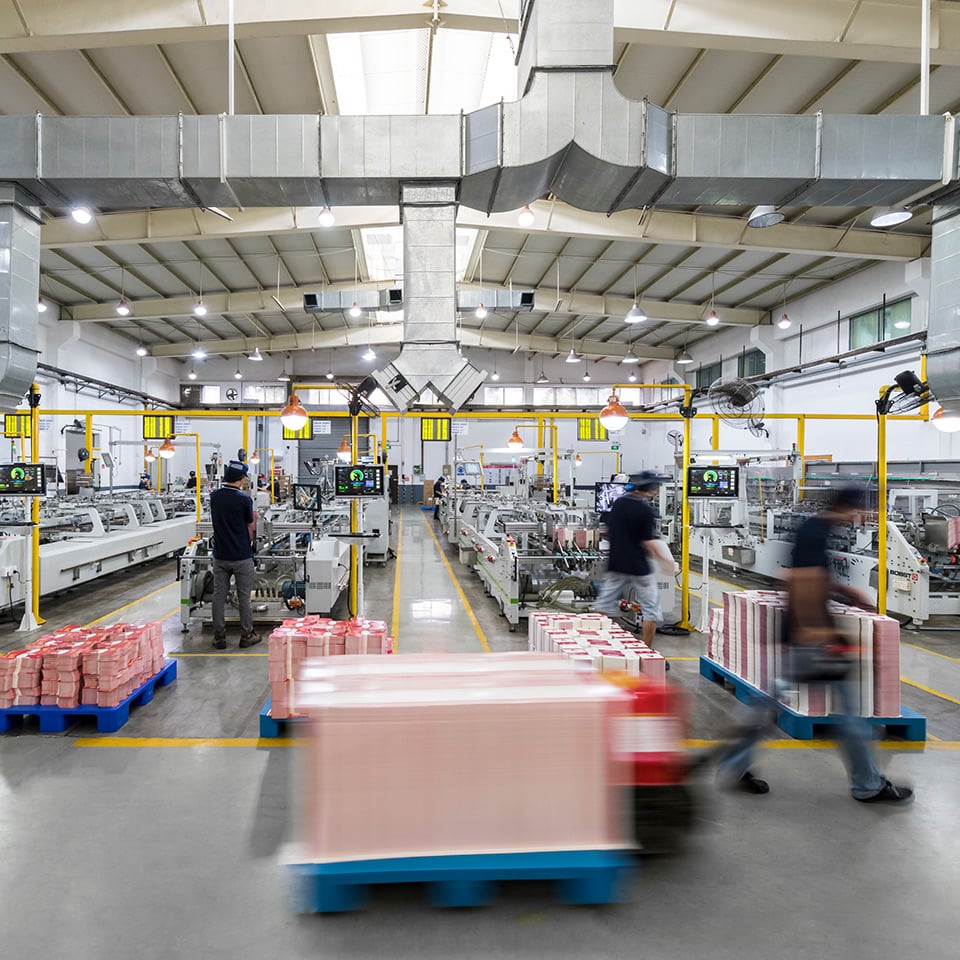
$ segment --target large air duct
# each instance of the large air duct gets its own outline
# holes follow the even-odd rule
[[[38,351],[38,304],[40,237],[40,216],[31,198],[11,184],[0,184],[0,412],[12,412],[24,397],[35,377]]]
[[[927,357],[926,374],[930,389],[946,412],[960,417],[960,204],[934,206],[931,258],[930,298],[926,350]]]
[[[373,374],[382,390],[398,409],[406,410],[428,386],[446,406],[455,411],[468,400],[487,376],[458,353],[456,321],[456,184],[405,185],[401,189],[401,214],[403,225],[404,295],[404,330],[400,358]]]

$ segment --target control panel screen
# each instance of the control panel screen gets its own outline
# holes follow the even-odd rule
[[[318,487],[311,485],[294,484],[293,487],[293,504],[295,508],[301,510],[318,511],[320,508],[320,504]]]
[[[45,472],[42,464],[14,463],[12,464],[0,464],[0,495],[33,496],[45,495],[46,491]]]
[[[694,499],[733,499],[739,497],[739,468],[714,466],[710,467],[690,466],[688,470],[687,479],[687,497]]]
[[[378,497],[384,495],[384,470],[382,466],[353,464],[349,466],[335,466],[335,480],[336,496],[341,497]]]
[[[595,484],[595,510],[599,513],[605,513],[610,511],[615,501],[625,494],[626,490],[626,485],[622,483],[606,482],[599,482]]]

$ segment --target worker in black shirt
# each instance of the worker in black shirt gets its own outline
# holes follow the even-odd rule
[[[231,577],[235,580],[241,627],[240,647],[245,648],[261,642],[261,637],[254,632],[251,596],[255,570],[253,544],[256,526],[256,515],[251,497],[240,488],[248,472],[247,464],[231,460],[225,469],[223,486],[210,495],[210,509],[214,535],[213,544],[214,591],[213,595],[214,649],[226,648],[225,603]]]
[[[679,567],[665,543],[658,537],[656,518],[647,501],[655,496],[662,481],[650,471],[629,476],[625,494],[615,501],[606,518],[607,536],[610,546],[607,572],[594,609],[614,618],[620,614],[620,597],[638,602],[641,608],[643,640],[652,648],[658,623],[663,618],[656,580],[655,567],[673,576],[679,571]]]
[[[434,514],[434,519],[438,519],[440,502],[443,496],[445,484],[445,479],[442,474],[434,483],[434,497],[435,501]]]
[[[876,766],[870,743],[870,729],[866,720],[855,715],[856,697],[851,675],[853,663],[844,656],[845,642],[833,621],[827,604],[833,598],[869,610],[875,609],[873,602],[864,592],[834,580],[827,548],[828,540],[835,526],[855,521],[865,507],[863,491],[855,487],[836,490],[825,509],[804,521],[797,532],[787,582],[788,605],[784,641],[788,650],[788,681],[830,683],[837,690],[844,714],[839,725],[853,799],[863,802],[899,803],[910,800],[913,794],[912,788],[896,785],[882,775]],[[745,724],[738,738],[720,752],[718,772],[721,781],[749,792],[761,794],[769,791],[769,784],[748,771],[753,749],[764,734],[769,716],[769,707],[759,700],[754,706],[752,719]]]
[[[185,484],[185,490],[195,490],[197,486],[197,476],[195,471],[190,471],[189,476]]]

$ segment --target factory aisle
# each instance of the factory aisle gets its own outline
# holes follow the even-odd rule
[[[479,652],[490,649],[485,632],[452,566],[444,553],[439,536],[439,526],[433,519],[433,512],[413,507],[401,508],[398,519],[397,552],[393,605],[392,627],[398,637],[398,653],[435,652]]]

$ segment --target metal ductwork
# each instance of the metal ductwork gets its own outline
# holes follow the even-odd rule
[[[398,359],[372,375],[388,398],[398,409],[405,410],[429,387],[450,410],[456,410],[466,402],[486,378],[487,372],[478,369],[458,353],[456,321],[456,244],[455,239],[456,183],[427,185],[404,184],[401,189],[401,215],[403,223],[404,299],[403,345]]]
[[[473,311],[482,303],[488,312],[512,313],[517,312],[529,312],[533,310],[537,293],[532,289],[513,289],[500,287],[475,285],[473,286],[461,286],[457,293],[457,308],[462,312]]]
[[[934,207],[931,262],[930,296],[926,352],[927,357],[926,374],[930,389],[946,413],[960,417],[960,201]]]
[[[303,294],[303,309],[308,313],[349,313],[355,306],[364,312],[396,312],[403,309],[403,291],[401,287],[395,286],[383,289],[373,290],[360,288],[356,290],[324,290],[318,293],[309,292]]]
[[[0,410],[5,413],[14,411],[35,379],[38,352],[38,323],[37,316],[40,246],[40,212],[18,187],[0,183]]]

